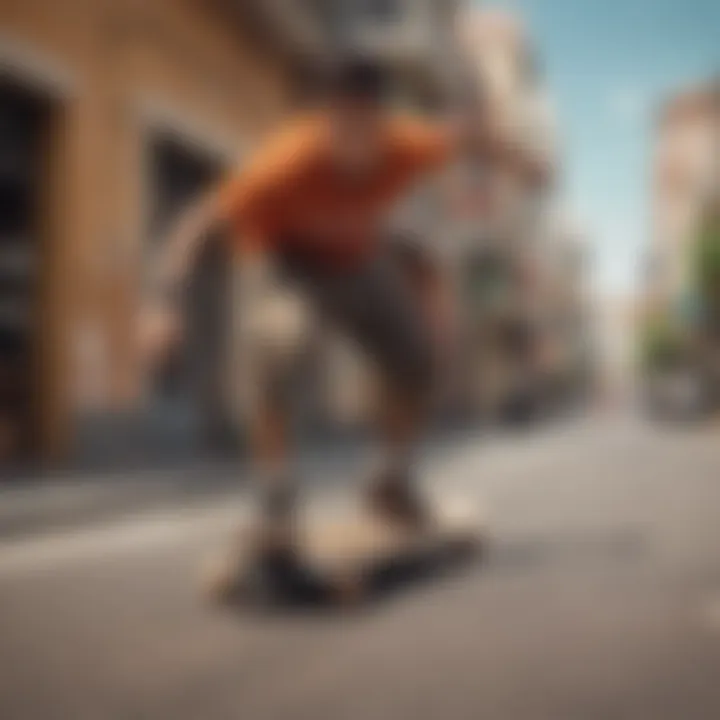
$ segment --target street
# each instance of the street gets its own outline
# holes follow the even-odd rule
[[[180,509],[140,513],[114,521],[2,541],[0,545],[0,716],[5,720],[215,719],[236,718],[490,718],[494,720],[619,718],[688,720],[720,717],[720,530],[716,521],[720,497],[720,452],[715,431],[653,428],[629,417],[593,417],[500,440],[464,437],[426,460],[426,475],[487,504],[493,536],[486,560],[450,576],[407,587],[361,611],[277,616],[207,606],[197,592],[196,574],[204,556],[220,543],[248,501],[217,499]],[[312,494],[314,507],[333,502],[327,488]]]

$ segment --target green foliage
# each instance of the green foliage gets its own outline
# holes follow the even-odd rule
[[[681,329],[666,316],[658,316],[648,320],[641,329],[640,338],[640,362],[643,370],[647,372],[670,370],[676,368],[686,360],[688,353],[687,339]]]
[[[696,289],[706,306],[717,306],[720,301],[720,219],[713,217],[704,222],[693,246],[693,281]]]

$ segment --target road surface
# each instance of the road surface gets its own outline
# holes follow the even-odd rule
[[[303,720],[462,719],[517,720],[712,720],[720,717],[720,443],[719,430],[669,430],[618,417],[583,420],[496,442],[466,436],[427,459],[426,474],[488,505],[495,540],[485,562],[442,580],[409,587],[361,612],[343,615],[266,616],[207,607],[193,584],[199,563],[222,539],[247,502],[241,496],[133,516],[0,542],[0,719],[5,720]],[[316,507],[328,507],[335,501],[326,489],[312,497]]]

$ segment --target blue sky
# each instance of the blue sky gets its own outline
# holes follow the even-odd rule
[[[720,70],[720,0],[489,0],[482,5],[514,7],[523,15],[540,53],[549,88],[558,115],[565,166],[565,184],[570,206],[591,234],[597,281],[602,290],[612,293],[629,291],[635,278],[640,253],[648,238],[648,175],[654,113],[662,99],[674,89]]]

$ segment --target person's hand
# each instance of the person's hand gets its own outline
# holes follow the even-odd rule
[[[141,362],[151,372],[165,362],[179,343],[182,337],[182,324],[179,312],[172,304],[158,301],[150,301],[141,309],[138,326],[138,343]]]

